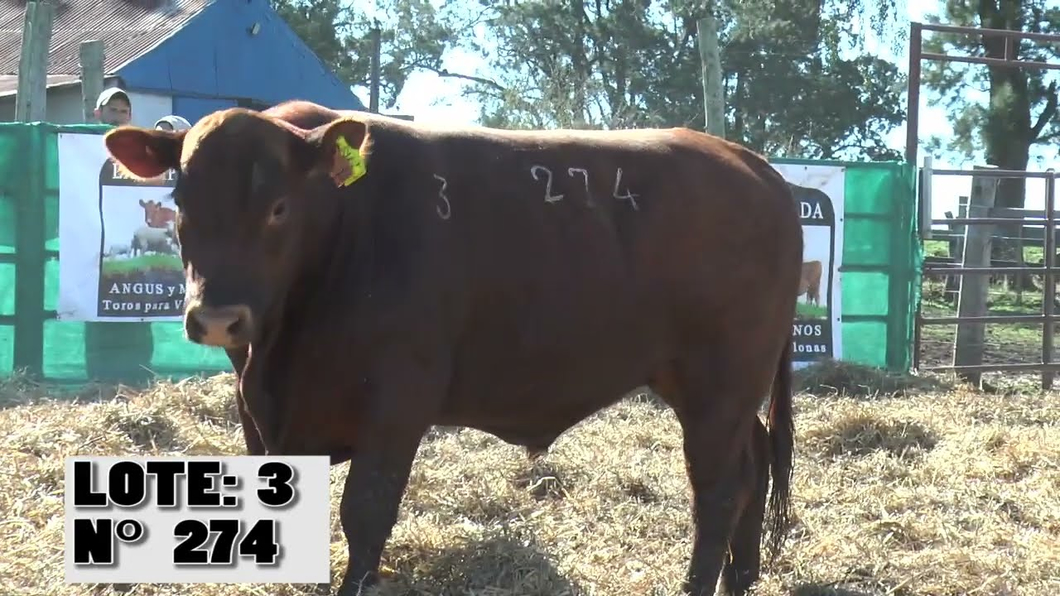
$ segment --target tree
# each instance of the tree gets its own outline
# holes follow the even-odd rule
[[[481,103],[483,124],[510,127],[564,126],[610,128],[682,125],[702,129],[704,122],[695,21],[704,9],[702,2],[637,0],[510,1],[493,3],[486,21],[491,52],[486,54],[496,78],[467,90]],[[720,20],[730,137],[769,154],[824,158],[855,156],[894,159],[899,155],[884,142],[885,134],[904,119],[900,98],[903,81],[893,63],[871,56],[844,57],[843,50],[863,47],[863,36],[856,28],[866,23],[879,32],[892,26],[901,4],[894,0],[854,3],[813,0],[747,0],[720,3],[716,9]]]
[[[503,127],[576,127],[617,128],[649,126],[686,126],[703,129],[702,93],[695,21],[705,8],[703,2],[686,0],[451,0],[438,9],[428,0],[381,0],[375,4],[383,29],[382,104],[392,108],[410,72],[420,69],[473,82],[464,92],[480,103],[482,124]],[[727,0],[714,7],[721,22],[730,137],[768,154],[823,158],[862,157],[891,160],[899,155],[885,144],[886,134],[903,119],[900,96],[903,81],[894,65],[877,57],[846,55],[864,47],[865,31],[887,32],[894,42],[902,38],[889,29],[904,0]],[[368,85],[370,16],[329,0],[274,0],[280,13],[323,59],[351,84]],[[441,66],[445,50],[459,46],[480,54],[490,66],[489,74],[452,73]]]
[[[339,0],[272,0],[273,6],[299,36],[343,81],[351,85],[369,86],[371,49],[370,30],[378,24],[381,30],[380,105],[389,108],[394,106],[410,74],[418,68],[445,74],[441,66],[442,54],[455,43],[458,27],[440,15],[430,0],[376,0],[375,5],[380,18],[378,22],[367,13]]]
[[[1060,136],[1060,120],[1058,116],[1058,92],[1056,80],[1041,70],[953,63],[926,62],[923,73],[925,86],[939,94],[936,104],[941,103],[948,109],[954,121],[954,135],[947,148],[970,158],[975,156],[981,146],[987,163],[1006,169],[1025,170],[1029,161],[1031,149],[1035,145],[1055,142]],[[930,15],[928,22],[1042,33],[1060,32],[1060,8],[1047,6],[1046,0],[948,0],[942,16]],[[943,33],[924,39],[925,50],[952,55],[972,55],[1000,58],[1006,57],[1006,41],[1001,38],[984,39],[980,36]],[[1056,60],[1060,52],[1057,45],[1024,41],[1011,44],[1009,50],[1011,57],[1023,60],[1044,61]],[[1023,208],[1026,182],[1021,179],[1002,179],[997,189],[996,204],[1003,207]],[[1021,255],[1013,255],[1014,243],[995,243],[995,257],[1021,259]],[[988,97],[985,103],[970,98],[969,90],[978,91]],[[1007,226],[1006,235],[1017,235],[1020,226]],[[929,143],[936,150],[943,146],[937,138]]]
[[[904,3],[885,0],[877,2],[837,2],[814,0],[779,0],[723,4],[719,7],[728,22],[723,60],[728,90],[732,137],[769,154],[829,159],[846,156],[874,159],[900,159],[900,153],[885,144],[885,134],[904,121],[901,96],[905,80],[893,63],[867,53],[865,41],[870,33],[891,39],[893,50],[905,38],[896,16],[904,12]]]
[[[954,119],[954,136],[946,148],[970,158],[975,156],[981,146],[987,162],[1008,169],[1024,170],[1029,162],[1030,149],[1033,145],[1054,142],[1060,135],[1060,122],[1057,118],[1057,81],[1048,79],[1042,70],[954,63],[926,62],[924,66],[924,84],[940,96],[932,103],[945,105]],[[951,0],[946,3],[944,15],[928,15],[928,22],[1040,33],[1060,33],[1060,8],[1045,8],[1045,0]],[[999,58],[1006,57],[1006,42],[1000,38],[985,39],[975,35],[940,33],[924,40],[925,50],[952,55],[971,55]],[[1011,46],[1012,57],[1023,60],[1050,61],[1060,57],[1060,48],[1026,40]],[[988,95],[986,104],[969,99],[969,89]],[[933,139],[934,148],[942,148],[941,140]]]

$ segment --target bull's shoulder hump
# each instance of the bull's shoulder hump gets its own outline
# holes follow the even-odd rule
[[[504,129],[473,125],[456,125],[433,122],[416,122],[379,114],[352,112],[340,112],[341,116],[363,121],[370,127],[401,131],[420,138],[425,142],[454,139],[479,140],[519,144],[526,143],[554,144],[573,143],[603,144],[657,140],[677,140],[682,133],[688,135],[702,135],[695,130],[679,128],[648,128],[613,130],[581,129]]]
[[[424,128],[428,138],[453,137],[505,143],[518,145],[560,146],[578,144],[603,146],[626,145],[634,146],[644,143],[664,143],[679,142],[678,129],[583,130],[577,129],[519,130],[498,129],[482,127],[463,127],[459,128]]]
[[[466,152],[486,151],[497,157],[519,153],[546,153],[561,157],[568,151],[582,155],[598,150],[613,154],[669,156],[684,155],[701,164],[712,162],[724,170],[752,171],[760,176],[762,168],[770,169],[765,158],[742,146],[724,139],[686,128],[648,128],[616,130],[549,129],[545,130],[513,130],[474,126],[459,126],[417,123],[372,114],[358,117],[368,124],[370,137],[375,127],[375,146],[384,153],[387,146],[398,149],[407,157],[410,151],[421,152],[443,161],[467,157]]]

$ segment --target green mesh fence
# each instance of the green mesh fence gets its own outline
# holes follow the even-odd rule
[[[157,375],[171,378],[227,370],[231,368],[223,350],[202,347],[184,340],[180,322],[137,323],[69,322],[54,319],[59,291],[58,245],[59,179],[57,132],[104,133],[109,127],[98,125],[61,126],[42,123],[0,123],[0,374],[8,374],[15,368],[43,374],[47,380],[77,382],[91,379],[135,383]]]
[[[99,323],[59,322],[55,318],[59,282],[58,251],[59,174],[57,132],[104,133],[108,127],[96,125],[61,126],[42,123],[0,123],[0,376],[22,368],[41,375],[47,380],[77,382],[91,379],[135,383],[157,375],[170,378],[228,370],[230,365],[222,350],[198,346],[184,340],[180,322],[136,323]],[[915,305],[919,297],[921,254],[917,238],[913,166],[901,163],[828,162],[778,159],[774,163],[846,166],[842,277],[842,359],[895,370],[906,370],[910,367]]]

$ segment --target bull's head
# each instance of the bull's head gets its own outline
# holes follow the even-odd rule
[[[187,131],[170,131],[124,126],[106,133],[105,144],[110,154],[126,174],[139,179],[152,179],[174,168],[179,174],[172,194],[178,210],[176,231],[186,278],[184,325],[187,338],[200,344],[230,348],[245,346],[260,336],[262,321],[279,306],[298,270],[306,243],[314,240],[314,231],[329,208],[307,185],[309,177],[320,171],[328,173],[336,183],[348,180],[349,166],[336,145],[342,136],[349,148],[360,148],[360,154],[367,157],[369,141],[366,123],[352,119],[343,119],[306,131],[259,113],[236,108],[208,115]]]

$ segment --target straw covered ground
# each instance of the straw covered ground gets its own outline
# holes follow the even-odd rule
[[[793,505],[797,523],[776,566],[766,572],[755,593],[768,596],[957,595],[1056,596],[1060,589],[1060,393],[1040,394],[1029,384],[994,382],[1002,391],[982,394],[941,379],[900,379],[833,365],[803,376],[805,392],[796,397],[797,447]],[[647,397],[628,399],[572,429],[533,470],[522,451],[476,431],[436,432],[422,444],[398,525],[383,557],[389,577],[378,595],[676,595],[689,556],[691,528],[680,435],[673,415]],[[0,389],[0,592],[7,594],[107,594],[107,586],[66,586],[63,579],[63,457],[76,454],[241,454],[242,446],[231,399],[231,375],[154,385],[145,391],[101,387],[79,390],[76,400],[15,378]],[[219,585],[139,585],[129,594],[264,595],[309,594],[309,586]],[[332,471],[332,577],[340,577],[346,556],[336,508],[346,464]]]

